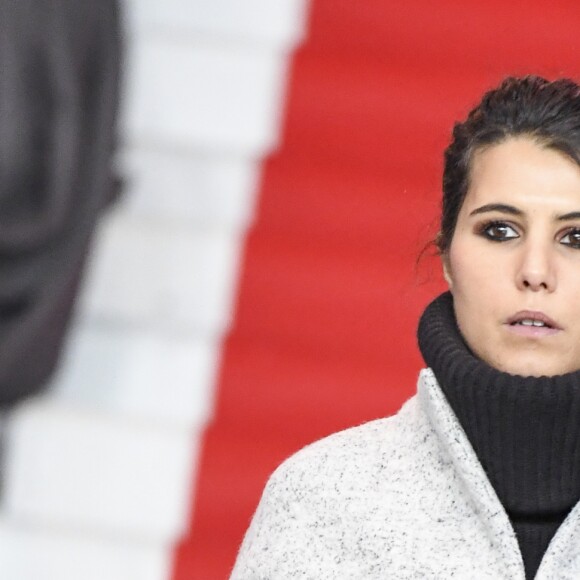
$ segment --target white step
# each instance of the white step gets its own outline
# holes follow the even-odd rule
[[[219,153],[227,152],[245,157],[257,158],[269,152],[277,143],[282,96],[286,78],[287,54],[259,50],[233,44],[194,42],[180,43],[158,38],[134,41],[128,48],[126,90],[122,115],[123,137],[130,145],[153,144],[157,146],[174,147]]]
[[[113,536],[106,538],[84,533],[68,532],[52,528],[44,528],[0,517],[0,575],[3,580],[170,580],[172,551],[170,546],[145,542],[132,542],[126,539]]]
[[[185,336],[128,327],[121,324],[95,324],[85,323],[73,328],[63,361],[51,387],[50,396],[54,402],[74,405],[126,417],[130,421],[142,420],[193,429],[200,429],[210,417],[220,346],[219,341],[213,341],[208,337]]]
[[[43,399],[31,400],[13,411],[7,421],[2,512],[9,518],[57,528],[158,543],[166,545],[177,540],[185,531],[188,523],[192,468],[196,459],[198,437],[191,430],[148,421],[130,421],[125,417],[52,401],[49,395]]]
[[[82,302],[81,311],[90,318],[121,321],[149,327],[171,329],[220,337],[230,323],[235,281],[237,277],[242,233],[225,228],[193,228],[184,223],[176,223],[172,221],[133,219],[120,212],[114,212],[103,221],[89,262]]]
[[[291,47],[303,38],[306,16],[306,0],[300,0],[227,0],[166,0],[162,3],[151,0],[126,0],[130,31],[139,34],[148,34],[166,31],[173,35],[180,34],[187,38],[192,38],[201,34],[231,37],[242,41],[258,43],[268,47],[281,48]]]
[[[121,171],[126,181],[125,194],[121,199],[121,211],[126,215],[143,219],[158,218],[164,220],[175,220],[188,223],[192,227],[218,227],[234,229],[238,231],[244,230],[253,221],[260,166],[257,161],[245,158],[187,153],[161,149],[125,148],[120,159]]]

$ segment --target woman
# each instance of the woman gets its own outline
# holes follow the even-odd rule
[[[22,400],[46,388],[59,361],[96,224],[107,204],[114,200],[119,189],[114,167],[116,120],[119,99],[122,22],[119,0],[19,0],[0,2],[0,364],[0,412],[10,408]]]
[[[456,125],[445,158],[441,230],[437,241],[450,291],[430,304],[419,321],[419,347],[428,367],[420,373],[417,393],[396,415],[335,434],[306,448],[287,460],[271,477],[245,539],[232,576],[234,580],[305,578],[375,579],[392,578],[580,578],[580,438],[580,87],[568,79],[552,82],[536,77],[510,78],[485,96],[464,122]]]

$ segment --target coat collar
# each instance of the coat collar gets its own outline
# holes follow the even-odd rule
[[[431,369],[424,369],[419,376],[417,397],[419,405],[437,436],[443,453],[448,456],[470,497],[476,512],[482,518],[489,533],[490,539],[504,561],[506,577],[516,580],[524,580],[525,576],[523,563],[516,537],[508,517],[457,418],[446,399]],[[536,576],[536,580],[572,580],[580,577],[580,502],[573,509],[556,533],[545,554]]]
[[[449,405],[431,369],[424,369],[420,375],[418,385],[418,400],[439,439],[444,451],[454,464],[457,473],[461,478],[474,505],[475,510],[486,524],[491,542],[501,555],[506,567],[506,577],[523,580],[525,576],[523,563],[516,537],[508,517],[483,469],[456,416]]]

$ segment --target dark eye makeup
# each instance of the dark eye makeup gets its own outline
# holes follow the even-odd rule
[[[483,237],[496,242],[502,242],[521,237],[515,228],[515,227],[504,221],[495,220],[491,221],[487,221],[477,226],[477,233]]]
[[[569,246],[574,249],[580,249],[580,227],[575,227],[566,231],[562,237],[560,237],[559,242],[565,245]]]
[[[498,242],[505,242],[510,240],[519,238],[520,234],[515,226],[506,221],[498,220],[491,220],[479,224],[476,229],[477,234],[491,241]],[[561,244],[569,247],[573,249],[580,249],[580,227],[573,227],[566,230],[559,236],[557,241]]]

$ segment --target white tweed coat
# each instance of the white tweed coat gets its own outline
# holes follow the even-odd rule
[[[241,548],[230,580],[335,579],[499,579],[524,580],[524,569],[516,538],[508,518],[463,431],[430,370],[420,372],[417,395],[408,401],[395,417],[374,421],[330,436],[303,449],[282,464],[270,478]],[[537,580],[580,579],[580,508],[577,504],[553,538],[536,576]]]

